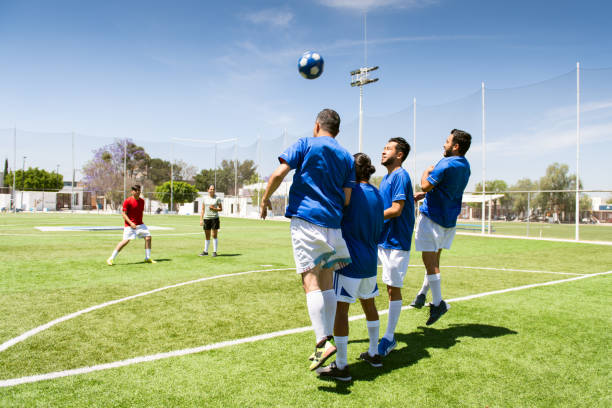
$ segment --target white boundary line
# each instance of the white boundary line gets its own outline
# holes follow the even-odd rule
[[[242,344],[249,343],[308,331],[312,329],[310,326],[285,330],[238,339],[220,342],[198,347],[179,350],[134,358],[103,364],[62,371],[10,379],[4,380],[0,380],[0,387],[10,387],[18,385],[71,376],[78,375],[136,364],[198,353],[211,350]],[[612,274],[612,271],[591,274],[560,280],[522,286],[461,297],[447,300],[449,302],[458,302],[491,295],[505,293],[538,287],[552,285],[604,275]],[[364,315],[353,316],[348,320],[352,321],[365,318],[365,314]],[[386,314],[389,310],[379,311],[379,314]],[[403,311],[412,307],[409,306],[403,306]]]
[[[612,241],[587,241],[581,240],[577,241],[573,239],[551,238],[528,237],[524,236],[509,235],[491,234],[487,234],[483,235],[478,233],[456,232],[456,235],[490,238],[500,238],[515,239],[532,240],[539,241],[558,242],[575,243],[584,244],[607,245],[612,246]]]
[[[254,273],[276,271],[292,270],[296,268],[283,268],[279,269],[272,269],[256,270],[211,276],[167,286],[119,299],[100,304],[66,315],[30,330],[19,336],[5,342],[0,345],[0,352],[1,352],[20,342],[53,326],[87,313],[126,301],[156,293],[169,289],[210,280],[244,275]]]

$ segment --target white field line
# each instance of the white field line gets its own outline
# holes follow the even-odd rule
[[[474,237],[495,238],[519,239],[526,240],[544,241],[555,242],[577,243],[582,244],[586,244],[605,245],[612,246],[612,241],[587,241],[581,240],[577,241],[573,239],[551,238],[528,237],[524,236],[509,235],[491,234],[487,234],[483,235],[479,233],[457,232],[456,231],[456,235],[470,236]]]
[[[220,342],[198,347],[179,350],[134,358],[103,364],[62,371],[4,380],[0,380],[0,387],[7,387],[76,375],[78,375],[136,364],[187,355],[231,346],[259,341],[309,331],[312,327],[308,326],[269,333],[238,339]],[[612,271],[591,274],[560,280],[522,286],[472,295],[446,300],[449,302],[454,302],[463,301],[486,296],[522,290],[536,287],[552,285],[604,275],[612,274]],[[365,314],[350,317],[349,320],[353,321],[365,318]],[[379,311],[379,314],[388,314],[388,309],[383,311]],[[409,306],[403,306],[403,311],[412,307]]]
[[[19,336],[5,342],[0,345],[0,352],[5,350],[22,341],[51,327],[84,314],[109,306],[137,298],[160,292],[166,290],[192,284],[210,280],[244,275],[254,273],[276,271],[292,270],[295,268],[282,268],[280,269],[272,269],[256,270],[206,277],[167,286],[144,292],[127,297],[107,302],[90,307],[59,318],[37,327],[26,332]]]
[[[0,233],[0,236],[30,236],[38,238],[53,238],[62,237],[60,238],[75,237],[122,237],[121,233],[105,233],[92,231],[85,234],[74,234],[66,233],[49,235],[45,234],[45,235],[34,233],[25,233],[21,234],[15,233]],[[198,232],[182,233],[164,233],[154,234],[153,237],[158,238],[158,237],[173,236],[198,235],[204,235],[203,231]]]
[[[527,273],[555,274],[566,275],[580,276],[588,274],[561,272],[534,270],[511,269],[507,268],[478,267],[461,266],[443,265],[442,269],[450,268],[469,269],[486,270],[501,271],[505,271]],[[416,268],[420,268],[424,269],[424,265],[409,265],[409,267]],[[383,268],[380,264],[377,268]]]

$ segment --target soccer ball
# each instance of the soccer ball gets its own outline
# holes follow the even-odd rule
[[[309,79],[316,79],[322,74],[324,65],[324,61],[320,54],[316,52],[307,51],[302,55],[298,61],[298,68],[299,72],[304,78]]]

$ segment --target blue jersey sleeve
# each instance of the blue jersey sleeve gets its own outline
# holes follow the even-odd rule
[[[407,184],[404,178],[399,175],[398,173],[395,180],[391,184],[392,191],[391,198],[393,202],[398,201],[405,201],[407,198],[407,194],[406,190]]]
[[[438,163],[430,174],[427,178],[427,179],[433,186],[437,186],[438,185],[443,181],[445,172],[447,168],[446,161],[445,163],[444,159],[439,162]]]
[[[347,176],[345,179],[342,187],[345,188],[352,188],[354,187],[356,182],[355,167],[354,162],[351,157],[351,159],[348,168]]]
[[[287,148],[278,158],[280,162],[285,162],[289,165],[291,169],[295,169],[303,162],[306,151],[306,139],[302,138],[295,143]]]

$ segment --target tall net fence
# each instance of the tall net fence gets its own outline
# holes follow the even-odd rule
[[[578,229],[582,239],[606,240],[612,230],[612,165],[606,153],[612,138],[612,69],[586,69],[581,67],[554,78],[517,88],[493,89],[475,84],[474,92],[459,99],[434,105],[425,105],[407,98],[407,106],[391,114],[364,118],[363,149],[377,167],[376,177],[386,174],[379,157],[388,138],[402,136],[411,144],[412,150],[404,165],[417,185],[423,171],[442,157],[442,145],[452,128],[464,129],[472,134],[472,145],[467,155],[472,172],[467,190],[475,201],[465,203],[460,221],[467,231],[535,236],[546,237],[551,230],[560,238],[574,239]],[[199,209],[180,183],[187,183],[203,193],[213,184],[221,195],[231,199],[232,214],[254,216],[268,176],[278,164],[277,156],[300,137],[311,136],[310,128],[299,134],[292,134],[280,129],[261,134],[231,136],[169,135],[161,142],[144,137],[124,138],[67,133],[30,132],[19,129],[0,129],[0,137],[6,173],[0,193],[0,208],[7,210],[71,210],[116,211],[133,183],[142,185],[150,212],[180,211],[193,214]],[[343,119],[338,141],[352,153],[358,150],[359,121]],[[288,183],[281,186],[273,200],[275,214],[282,214],[289,188]],[[49,174],[45,183],[36,183],[29,168],[44,170]],[[578,190],[579,210],[576,215],[576,190]]]

